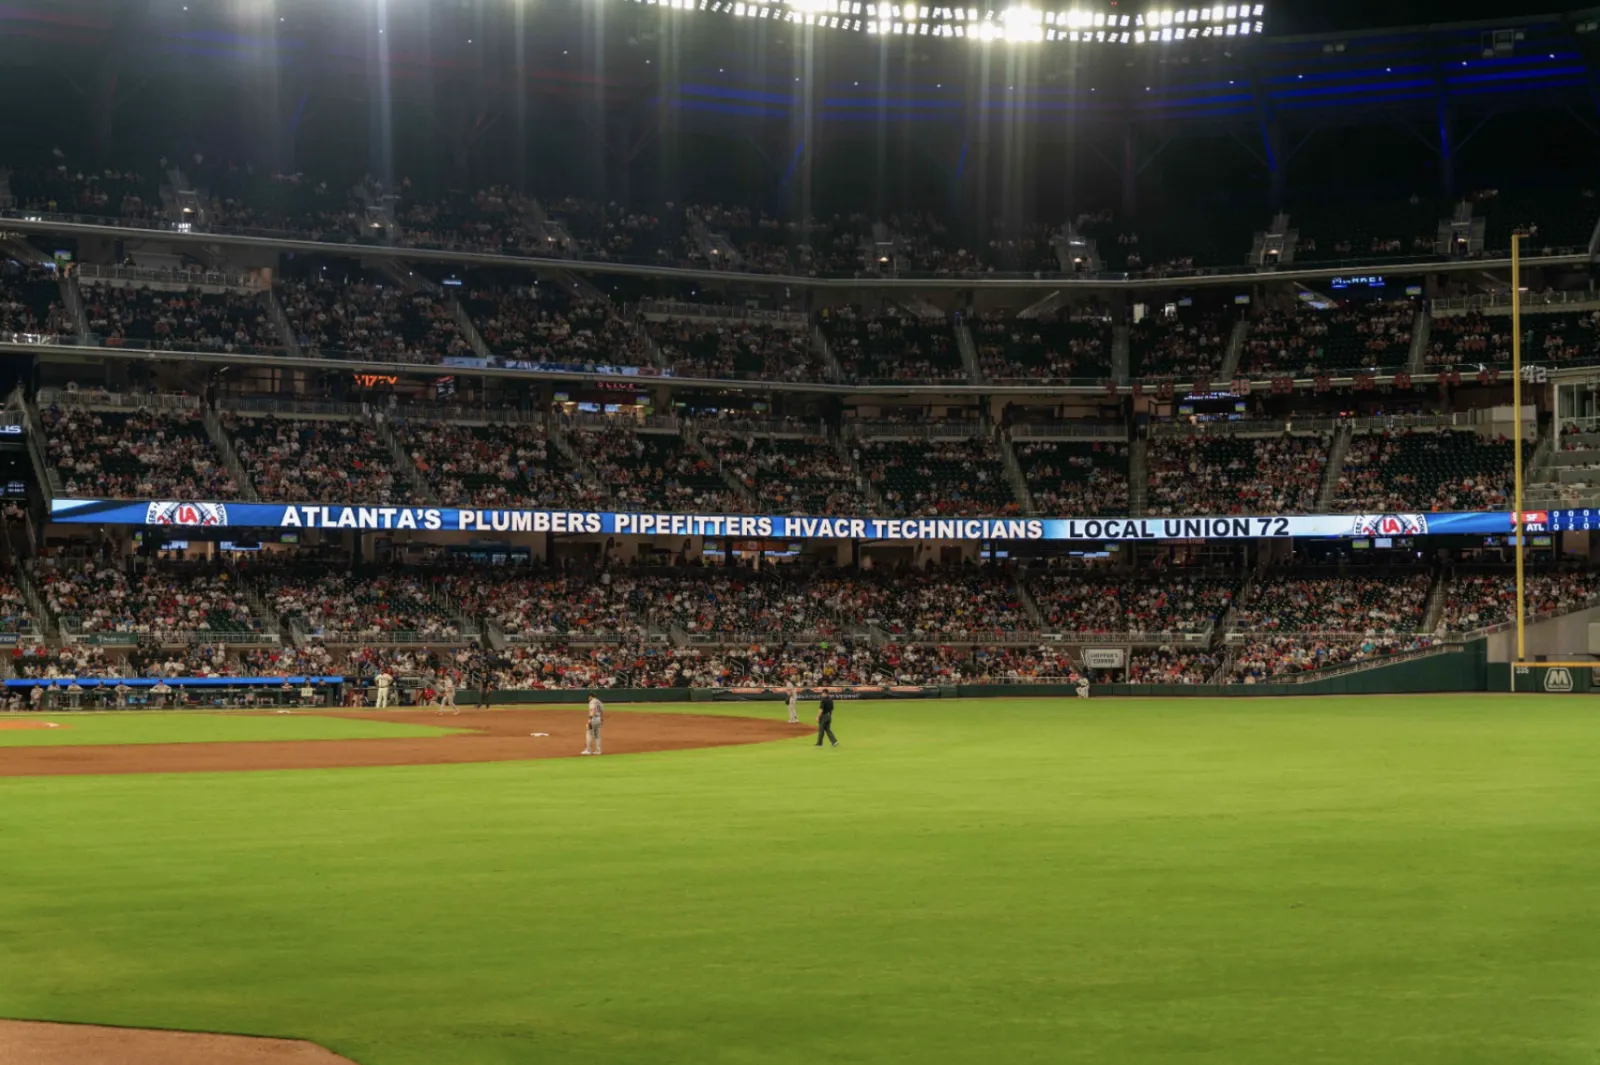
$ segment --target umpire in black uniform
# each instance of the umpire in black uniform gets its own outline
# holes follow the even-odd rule
[[[824,692],[821,698],[818,719],[818,733],[816,746],[821,747],[825,735],[834,748],[839,745],[831,729],[831,724],[834,708],[834,701],[831,694]]]

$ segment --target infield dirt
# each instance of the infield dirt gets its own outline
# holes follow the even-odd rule
[[[430,711],[325,711],[319,715],[439,726],[468,731],[438,737],[73,746],[0,748],[0,777],[238,771],[458,764],[577,757],[584,748],[585,716],[581,710],[465,710],[453,715],[438,715]],[[605,756],[757,743],[799,736],[810,730],[776,720],[700,715],[630,712],[609,714],[604,732]]]

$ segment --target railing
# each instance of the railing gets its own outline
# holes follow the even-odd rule
[[[97,389],[66,389],[46,387],[38,390],[37,401],[41,407],[53,406],[135,410],[139,409],[200,410],[201,404],[199,396],[167,393],[123,393]]]
[[[762,323],[799,330],[807,328],[808,320],[805,314],[798,312],[721,305],[701,304],[683,301],[646,299],[639,302],[638,309],[642,315],[709,320],[732,320]]]
[[[1126,632],[1102,632],[1062,630],[1048,630],[1041,634],[1042,642],[1101,647],[1158,646],[1208,646],[1211,642],[1213,627],[1209,625],[1204,629],[1196,631]]]
[[[153,646],[166,647],[204,645],[251,646],[276,646],[280,638],[274,633],[260,632],[208,630],[175,630],[84,632],[78,619],[64,616],[61,620],[61,635],[64,643],[85,646],[120,647]]]
[[[1463,652],[1466,648],[1459,643],[1435,641],[1426,646],[1402,650],[1313,670],[1268,676],[1257,683],[1280,684],[1304,684],[1344,675],[1368,671],[1400,662],[1446,654]]]
[[[827,632],[811,631],[789,632],[772,631],[732,632],[685,632],[686,643],[691,647],[768,645],[779,643],[795,645],[811,645],[846,641],[866,641],[871,635],[864,629],[855,631],[837,631]]]
[[[254,293],[267,289],[260,275],[213,270],[199,270],[176,267],[119,266],[85,263],[78,266],[77,274],[81,281],[123,281],[137,283],[170,284],[186,287],[204,287],[245,290]]]
[[[477,632],[430,632],[410,630],[361,631],[307,629],[307,636],[330,645],[436,645],[440,646],[468,644],[477,641]]]
[[[922,423],[906,423],[854,421],[844,423],[841,430],[846,436],[859,439],[983,439],[987,434],[986,427],[978,422]]]
[[[1082,440],[1127,440],[1128,430],[1126,425],[1067,421],[1046,423],[1018,423],[1010,426],[1009,433],[1012,441],[1077,439]]]
[[[305,415],[348,418],[365,416],[365,405],[332,401],[317,401],[272,397],[224,397],[219,403],[219,408],[225,412],[295,415]]]
[[[480,408],[458,405],[447,405],[399,404],[387,411],[396,422],[417,421],[461,423],[511,424],[543,426],[544,415],[537,411],[508,407]]]
[[[1547,310],[1600,308],[1600,292],[1584,290],[1575,292],[1562,291],[1526,292],[1521,295],[1521,309],[1535,311]],[[1467,296],[1441,297],[1433,299],[1429,305],[1433,315],[1448,316],[1475,311],[1510,309],[1512,302],[1511,294],[1509,290]]]
[[[1234,645],[1252,641],[1269,641],[1287,637],[1298,641],[1309,641],[1359,642],[1366,640],[1403,641],[1408,640],[1437,641],[1436,634],[1396,630],[1392,631],[1361,631],[1357,632],[1304,630],[1236,630],[1225,637],[1225,644]]]
[[[669,641],[665,633],[608,632],[570,633],[544,632],[505,633],[504,639],[508,646],[527,647],[554,645],[581,647],[610,646],[620,644],[641,642],[657,645],[666,645]]]
[[[693,427],[696,431],[711,435],[732,435],[810,437],[828,437],[827,423],[823,421],[812,421],[794,418],[709,418],[693,422]]]
[[[586,412],[577,413],[556,415],[560,427],[565,431],[588,428],[610,428],[623,425],[638,429],[680,434],[682,426],[677,416],[668,414],[653,414],[640,419],[632,417],[615,416]]]

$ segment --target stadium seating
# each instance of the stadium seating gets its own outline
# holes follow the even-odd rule
[[[1238,608],[1238,630],[1252,634],[1291,633],[1385,635],[1413,633],[1420,629],[1430,580],[1427,574],[1403,572],[1350,576],[1312,576],[1277,574],[1260,582]]]
[[[1368,636],[1353,640],[1330,640],[1316,637],[1293,635],[1278,635],[1249,640],[1235,650],[1232,667],[1224,679],[1228,684],[1256,684],[1270,679],[1424,649],[1432,644],[1426,636]]]
[[[1148,503],[1151,514],[1277,514],[1314,512],[1330,445],[1322,435],[1280,435],[1272,437],[1216,436],[1152,437],[1148,451],[1149,480]]]
[[[1190,380],[1200,377],[1215,378],[1223,363],[1232,327],[1230,321],[1220,313],[1180,313],[1169,320],[1148,320],[1133,326],[1130,332],[1130,352],[1132,373],[1137,377],[1178,376]]]
[[[401,422],[394,427],[395,435],[427,482],[446,505],[532,508],[597,505],[605,499],[601,486],[584,484],[563,454],[549,442],[541,424],[467,424],[442,422]]]
[[[354,573],[304,567],[264,568],[246,571],[267,606],[285,622],[302,624],[308,635],[331,641],[342,639],[356,641],[380,636],[413,638],[419,640],[447,642],[460,638],[459,623],[437,595],[436,583],[420,574],[401,572]]]
[[[1312,264],[1330,261],[1402,259],[1412,261],[1434,258],[1439,219],[1450,215],[1449,205],[1420,195],[1386,197],[1355,202],[1341,198],[1334,192],[1306,197],[1303,202],[1290,207],[1291,225],[1299,232],[1294,262]]]
[[[197,409],[152,407],[131,411],[98,410],[77,406],[50,406],[39,412],[45,435],[45,452],[67,495],[81,498],[226,500],[239,498],[240,491],[215,449]]]
[[[603,365],[636,367],[651,365],[650,357],[641,336],[608,300],[575,297],[554,284],[546,283],[528,287],[492,286],[470,289],[461,301],[488,349],[498,356],[537,363],[586,367]]]
[[[1444,597],[1440,632],[1467,633],[1514,621],[1516,597],[1515,574],[1506,572],[1465,573],[1453,578]],[[1591,605],[1600,594],[1600,584],[1593,573],[1575,570],[1562,572],[1530,572],[1525,575],[1526,618],[1545,617],[1568,613]]]
[[[1000,514],[1013,512],[1018,509],[1000,458],[991,441],[975,439],[937,439],[925,441],[867,440],[858,445],[862,466],[888,508],[897,513],[916,516]]]
[[[930,323],[923,320],[890,316],[870,317],[849,307],[842,307],[825,314],[821,324],[834,356],[847,379],[862,383],[922,380],[953,382],[965,382],[968,377],[955,337],[946,323]]]
[[[60,284],[53,272],[33,267],[20,267],[0,260],[0,338],[18,334],[30,336],[59,336],[75,332],[60,302]]]
[[[1220,669],[1224,660],[1219,654],[1202,650],[1166,646],[1153,648],[1131,650],[1124,682],[1132,684],[1180,684],[1187,685],[1207,683]]]
[[[1323,311],[1301,306],[1288,310],[1265,311],[1254,316],[1241,353],[1240,370],[1248,374],[1282,374],[1304,376],[1340,371],[1402,368],[1409,359],[1416,311],[1410,303],[1401,302],[1360,304]]]
[[[393,282],[338,278],[323,274],[282,283],[277,294],[302,349],[309,354],[418,363],[435,363],[447,355],[470,355],[471,349],[453,312],[443,300],[422,291],[407,292]]]
[[[646,329],[659,347],[667,365],[676,376],[729,379],[758,379],[766,381],[824,381],[827,371],[812,354],[810,338],[805,331],[731,321],[717,323],[695,320],[650,322]]]
[[[1110,635],[1173,633],[1201,633],[1221,619],[1231,604],[1239,581],[1223,577],[1203,577],[1169,572],[1150,577],[1109,574],[1096,570],[1046,571],[1029,580],[1029,589],[1041,613],[1047,631]]]
[[[1080,380],[1098,381],[1110,377],[1112,340],[1110,318],[1084,320],[1012,319],[986,315],[970,324],[982,372],[991,381],[1026,380],[1047,383]]]
[[[1505,509],[1512,472],[1513,447],[1509,440],[1485,437],[1469,431],[1445,430],[1405,430],[1357,435],[1351,442],[1334,495],[1334,506],[1341,511],[1442,511]]]
[[[690,448],[678,433],[636,431],[620,423],[605,428],[582,427],[569,434],[575,451],[595,472],[618,506],[651,510],[721,512],[743,510],[743,502],[711,464]]]
[[[1114,515],[1126,513],[1129,505],[1128,447],[1120,443],[1042,440],[1022,440],[1013,442],[1013,450],[1021,468],[1036,510],[1043,515]]]
[[[1430,371],[1449,370],[1476,370],[1479,365],[1509,365],[1512,357],[1512,339],[1509,315],[1487,316],[1477,311],[1461,314],[1434,317],[1430,325],[1429,347],[1425,357],[1425,365]]]
[[[224,424],[229,428],[237,454],[260,499],[277,502],[384,503],[409,501],[404,486],[396,482],[391,455],[373,428],[362,422],[348,420],[229,416]]]
[[[106,284],[84,284],[81,288],[89,329],[106,346],[144,347],[167,350],[250,353],[272,349],[280,344],[263,295],[166,290]]]
[[[863,513],[870,509],[850,463],[825,437],[757,436],[745,434],[727,434],[713,430],[702,435],[701,441],[718,459],[725,469],[755,494],[763,512],[811,515]]]

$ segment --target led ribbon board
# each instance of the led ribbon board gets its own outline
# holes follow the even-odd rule
[[[736,539],[962,541],[1029,541],[1062,540],[1115,541],[1210,539],[1402,537],[1440,534],[1503,535],[1512,532],[1511,512],[1346,514],[1342,515],[1040,518],[1018,517],[945,518],[811,517],[701,513],[647,513],[568,510],[528,510],[317,504],[277,504],[180,500],[120,501],[57,499],[52,504],[51,521],[79,524],[107,524],[197,529],[226,527],[374,531],[412,530],[487,533],[552,533],[590,535],[731,537]],[[1528,532],[1541,532],[1600,527],[1600,510],[1528,512]]]

